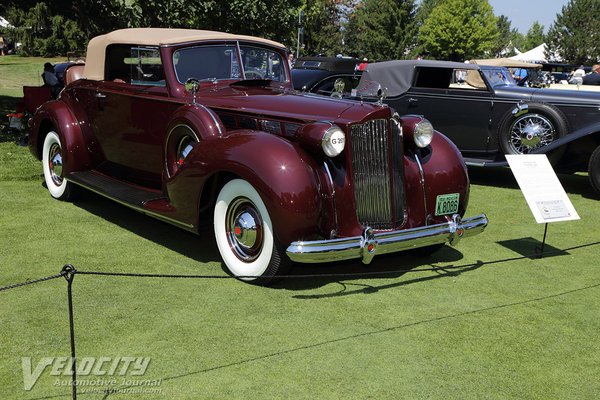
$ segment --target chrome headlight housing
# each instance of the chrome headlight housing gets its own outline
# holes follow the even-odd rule
[[[427,119],[423,118],[422,120],[415,125],[413,135],[414,141],[417,147],[422,148],[429,146],[433,138],[434,133],[434,129],[431,123]]]
[[[345,135],[341,128],[336,125],[334,125],[326,130],[322,138],[321,142],[321,146],[325,154],[330,157],[334,157],[340,154],[344,150],[345,146]]]

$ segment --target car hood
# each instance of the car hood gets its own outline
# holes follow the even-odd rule
[[[600,93],[590,92],[591,91],[564,90],[540,88],[531,88],[510,86],[495,87],[495,95],[499,98],[516,99],[520,100],[550,103],[593,105],[600,105]]]
[[[209,93],[198,94],[198,101],[209,107],[224,110],[230,110],[234,112],[268,116],[286,120],[293,119],[306,122],[319,121],[348,120],[345,122],[361,121],[373,112],[386,107],[372,104],[362,104],[354,101],[330,98],[312,94],[297,93],[289,90],[276,90],[268,88],[254,88],[246,90],[235,88],[223,88],[213,90]]]

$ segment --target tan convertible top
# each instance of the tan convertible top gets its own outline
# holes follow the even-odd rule
[[[106,47],[112,44],[130,44],[150,46],[156,46],[208,40],[234,40],[251,41],[281,48],[285,48],[282,44],[266,39],[256,37],[212,31],[187,29],[147,28],[132,28],[118,30],[92,38],[88,44],[85,68],[83,74],[84,79],[97,80],[104,80],[104,70]]]

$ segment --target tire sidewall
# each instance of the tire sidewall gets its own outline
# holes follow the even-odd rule
[[[600,145],[594,151],[591,156],[588,165],[588,177],[591,185],[597,195],[600,195]]]
[[[229,271],[235,276],[243,280],[250,281],[271,273],[269,269],[275,244],[271,220],[269,214],[265,205],[257,191],[247,181],[240,179],[234,179],[225,184],[221,190],[217,198],[214,210],[214,228],[217,245],[222,258]],[[260,255],[256,259],[251,262],[245,262],[239,259],[231,249],[227,236],[226,227],[226,219],[227,211],[232,201],[240,197],[245,197],[253,203],[259,213],[263,223],[263,234],[264,232],[263,245]]]
[[[517,154],[510,144],[510,133],[513,125],[517,119],[527,114],[538,114],[548,119],[554,128],[555,136],[555,140],[565,136],[568,132],[568,123],[562,112],[555,107],[548,104],[538,103],[528,103],[528,112],[515,116],[511,111],[506,115],[500,124],[498,134],[499,146],[503,154]],[[557,161],[564,153],[564,146],[548,153],[548,157]]]
[[[64,165],[64,157],[63,148],[58,133],[54,131],[50,131],[45,137],[44,140],[42,154],[42,159],[44,178],[47,188],[52,197],[58,199],[62,199],[68,196],[68,181],[63,177],[62,183],[58,185],[53,181],[49,164],[50,163],[49,154],[51,147],[56,143],[61,149],[61,156],[63,156],[63,167]]]

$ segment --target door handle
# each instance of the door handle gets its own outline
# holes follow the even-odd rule
[[[105,99],[107,97],[106,94],[99,92],[97,92],[95,96],[96,98],[101,99]]]
[[[410,97],[408,100],[408,102],[409,104],[414,103],[418,103],[419,100],[415,98]]]

